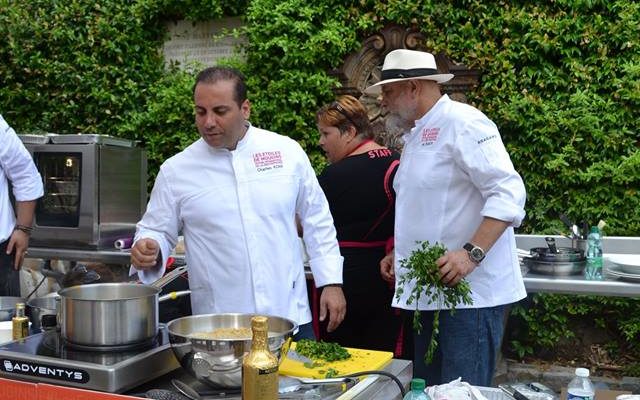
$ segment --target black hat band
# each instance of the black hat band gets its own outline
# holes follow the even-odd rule
[[[436,69],[428,68],[420,68],[418,69],[393,69],[383,70],[381,73],[381,80],[395,79],[402,78],[414,78],[424,76],[435,75],[440,73]]]

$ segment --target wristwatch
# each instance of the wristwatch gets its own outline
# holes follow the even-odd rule
[[[467,242],[468,243],[465,243],[463,247],[468,253],[470,259],[477,264],[479,264],[485,257],[485,252],[482,248],[475,245],[471,243]]]

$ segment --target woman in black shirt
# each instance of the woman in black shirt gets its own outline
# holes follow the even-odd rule
[[[344,257],[343,288],[347,303],[347,313],[345,319],[335,332],[328,333],[321,325],[320,338],[326,341],[337,342],[343,346],[388,351],[395,351],[402,320],[391,306],[393,288],[381,278],[379,264],[392,242],[394,224],[395,196],[392,185],[401,155],[374,142],[366,108],[353,96],[342,96],[336,101],[321,108],[315,116],[320,136],[319,142],[330,163],[318,178],[328,200],[336,229],[341,252]]]

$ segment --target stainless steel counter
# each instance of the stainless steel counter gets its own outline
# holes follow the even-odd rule
[[[86,261],[110,263],[121,264],[130,264],[130,255],[129,251],[123,251],[115,249],[111,250],[81,249],[68,249],[56,248],[34,247],[29,247],[27,256],[30,258],[35,258],[76,261]]]
[[[399,387],[391,378],[380,375],[372,375],[362,379],[358,384],[341,395],[337,400],[391,400],[402,399],[401,393]],[[197,390],[206,388],[206,385],[198,382],[182,368],[178,369],[135,388],[124,394],[143,393],[151,389],[156,389],[175,390],[171,384],[171,380],[176,378],[186,383]],[[403,385],[405,390],[408,390],[410,381],[412,377],[412,362],[407,360],[393,359],[383,370],[396,376]],[[223,398],[231,400],[241,399],[239,394],[228,394]],[[372,377],[377,377],[372,382]],[[214,396],[208,398],[214,398]]]
[[[366,400],[371,399],[390,400],[403,399],[398,385],[390,378],[382,375],[376,376],[371,375],[342,395],[339,400],[355,399],[356,400]],[[409,389],[409,384],[413,375],[412,366],[412,362],[407,360],[393,359],[390,364],[385,367],[384,370],[393,374],[400,380],[404,387],[405,391]],[[375,379],[372,384],[367,385],[367,379]],[[361,392],[358,385],[365,386]]]
[[[630,282],[608,275],[604,281],[586,281],[582,275],[563,277],[558,277],[529,273],[524,276],[525,287],[529,293],[540,293],[586,294],[607,296],[640,297],[640,282]],[[99,261],[107,263],[129,264],[130,256],[129,252],[113,249],[94,250],[88,249],[66,249],[30,247],[28,251],[28,257],[32,258],[55,259],[81,261]],[[603,248],[605,253],[626,254],[640,254],[640,237],[605,237],[603,239]],[[555,237],[558,247],[571,247],[571,240],[565,237],[556,235],[516,235],[516,243],[518,248],[526,250],[535,247],[546,247],[545,236]],[[312,280],[311,270],[307,267],[305,271],[308,279]],[[610,264],[605,263],[605,272]],[[174,257],[183,258],[183,255]]]
[[[32,258],[38,258],[52,260],[85,261],[121,264],[130,264],[130,250],[104,249],[68,249],[56,248],[34,247],[29,247],[27,257]],[[172,253],[171,257],[181,260],[184,260],[184,254],[177,255]]]
[[[581,275],[562,277],[556,277],[544,275],[528,273],[524,278],[525,287],[528,293],[545,293],[568,294],[576,294],[606,296],[621,297],[640,297],[640,283],[627,282],[618,278],[610,276],[605,274],[605,280],[599,281],[588,281]]]
[[[575,275],[563,277],[558,277],[539,274],[527,273],[524,277],[524,282],[528,293],[543,293],[576,294],[625,297],[640,297],[640,278],[637,282],[625,281],[605,273],[613,265],[606,258],[606,254],[640,254],[640,237],[604,237],[603,239],[603,249],[605,253],[605,262],[604,269],[606,278],[602,281],[590,281],[585,279],[583,275]],[[571,240],[563,236],[543,235],[516,235],[516,243],[518,248],[526,250],[535,247],[546,247],[545,237],[550,236],[554,237],[559,247],[571,247]]]

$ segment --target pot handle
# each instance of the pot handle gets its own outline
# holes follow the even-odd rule
[[[187,271],[187,266],[186,265],[177,267],[160,278],[150,285],[158,288],[162,288],[169,283],[176,279],[180,276]]]
[[[191,290],[185,290],[183,291],[176,291],[163,295],[158,298],[158,303],[168,300],[173,300],[180,297],[186,296],[191,294]]]
[[[555,239],[552,237],[545,237],[545,240],[548,246],[549,250],[550,253],[554,254],[558,254],[559,252],[556,245]]]

